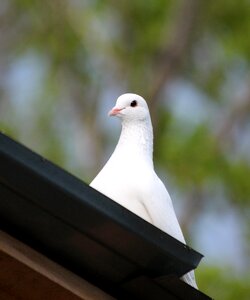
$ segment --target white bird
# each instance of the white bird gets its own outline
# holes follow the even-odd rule
[[[176,216],[169,193],[162,182],[154,171],[153,158],[153,132],[149,110],[146,101],[140,96],[136,94],[128,93],[122,95],[117,99],[116,104],[109,113],[110,116],[115,116],[121,119],[122,127],[121,134],[117,145],[113,153],[108,161],[91,183],[90,186],[99,191],[145,220],[182,242],[186,243]],[[193,270],[183,276],[182,279],[193,287],[197,288]]]

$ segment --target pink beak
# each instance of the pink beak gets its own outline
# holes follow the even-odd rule
[[[122,108],[117,108],[115,107],[111,109],[108,114],[110,116],[115,116],[122,110],[124,109]]]

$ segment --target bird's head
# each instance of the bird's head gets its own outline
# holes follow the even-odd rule
[[[127,93],[122,95],[117,99],[116,104],[109,113],[109,116],[116,116],[122,119],[122,121],[141,121],[147,119],[149,116],[149,111],[148,106],[145,100],[140,96],[136,94],[131,93]]]

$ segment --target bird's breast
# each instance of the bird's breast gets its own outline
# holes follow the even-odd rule
[[[107,165],[105,167],[98,175],[91,184],[91,186],[99,191],[116,202],[139,216],[149,222],[151,222],[150,218],[144,205],[142,199],[143,190],[147,188],[147,184],[150,180],[150,174],[152,174],[148,165],[138,163],[128,163],[124,164],[122,161],[119,163]]]

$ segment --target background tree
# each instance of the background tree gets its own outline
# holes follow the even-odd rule
[[[219,299],[247,299],[250,292],[249,256],[250,158],[250,75],[250,6],[247,0],[234,1],[230,0],[212,1],[197,0],[179,1],[150,0],[146,1],[103,1],[57,0],[53,1],[1,0],[0,7],[0,129],[89,183],[109,156],[117,140],[119,126],[114,126],[114,120],[106,119],[106,113],[120,94],[129,91],[139,93],[147,99],[152,113],[155,135],[155,158],[157,169],[165,181],[171,194],[180,219],[192,246],[206,255],[206,259],[197,272],[198,283],[203,291]]]

